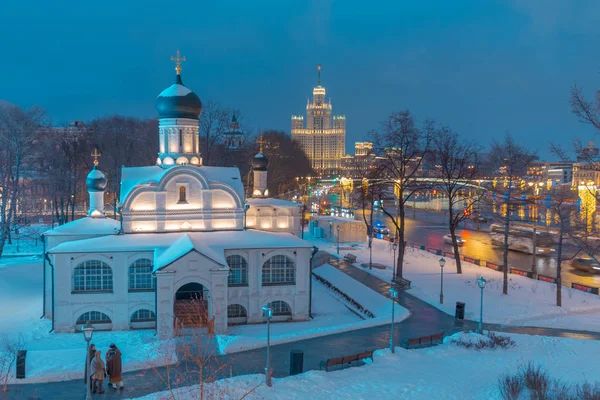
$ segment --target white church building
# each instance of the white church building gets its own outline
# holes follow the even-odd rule
[[[48,231],[43,235],[45,248],[44,271],[44,310],[46,317],[51,318],[55,332],[73,332],[89,320],[96,329],[117,330],[155,328],[160,338],[172,337],[185,316],[182,305],[194,298],[205,305],[208,320],[216,333],[224,333],[231,324],[264,322],[262,307],[270,303],[274,313],[274,320],[309,320],[311,303],[310,265],[315,249],[312,244],[299,238],[301,227],[301,209],[297,203],[268,198],[267,179],[268,159],[260,152],[252,160],[254,175],[253,198],[247,200],[238,168],[203,166],[199,148],[198,126],[202,105],[198,96],[183,84],[178,63],[176,81],[157,97],[156,106],[159,116],[159,150],[156,166],[123,168],[120,186],[120,220],[105,218],[104,191],[108,180],[98,167],[98,157],[86,181],[90,197],[88,216]]]

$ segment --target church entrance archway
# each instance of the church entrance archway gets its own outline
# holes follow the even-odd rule
[[[179,288],[175,294],[174,309],[174,321],[176,329],[191,328],[202,328],[207,326],[209,321],[208,291],[201,283],[193,282],[184,285]]]

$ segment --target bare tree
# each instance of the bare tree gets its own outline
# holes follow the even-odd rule
[[[21,199],[24,182],[27,178],[31,178],[33,170],[33,148],[32,144],[40,127],[43,123],[45,112],[39,108],[35,107],[25,111],[17,106],[7,105],[0,107],[0,187],[2,191],[0,205],[0,256],[1,256],[12,225],[18,210],[18,205]]]
[[[479,146],[474,143],[460,138],[458,134],[445,127],[443,127],[436,132],[433,141],[432,155],[434,166],[435,175],[440,181],[441,190],[447,195],[449,217],[448,221],[458,275],[462,273],[461,262],[458,243],[456,234],[456,230],[461,222],[469,218],[470,212],[476,202],[480,201],[483,193],[479,193],[472,197],[464,197],[464,191],[471,188],[477,173]]]
[[[430,120],[425,121],[422,128],[418,128],[412,116],[408,110],[395,112],[386,120],[381,123],[380,129],[371,134],[375,146],[375,150],[381,157],[381,161],[376,172],[382,183],[391,183],[397,198],[395,213],[391,213],[382,206],[383,213],[390,218],[398,235],[399,243],[396,274],[394,278],[398,277],[402,278],[405,249],[406,244],[405,237],[405,212],[406,204],[416,192],[425,188],[423,181],[418,179],[421,175],[421,167],[425,156],[428,152],[432,142],[434,131],[434,123]]]
[[[504,216],[503,266],[503,293],[508,295],[508,253],[509,241],[510,219],[510,212],[512,201],[512,197],[517,184],[522,176],[526,173],[527,167],[536,157],[533,153],[518,144],[510,134],[507,134],[502,142],[493,141],[491,155],[493,163],[498,170],[501,176],[505,178],[507,184],[505,196],[505,200],[506,212]]]
[[[572,113],[576,115],[580,120],[580,121],[591,125],[596,129],[600,131],[600,91],[596,91],[595,99],[591,101],[586,100],[582,93],[582,89],[576,85],[574,85],[571,90],[570,104]]]
[[[201,142],[203,146],[202,152],[203,160],[204,165],[211,165],[214,149],[219,142],[220,138],[227,129],[233,111],[222,106],[216,102],[209,100],[203,103],[202,112],[200,116],[200,130]]]
[[[5,392],[8,390],[8,384],[17,360],[18,351],[24,349],[24,340],[22,334],[15,337],[8,336],[7,334],[0,334],[0,381],[2,385],[2,391]]]

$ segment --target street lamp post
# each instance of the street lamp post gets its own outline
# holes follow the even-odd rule
[[[339,255],[340,251],[340,225],[338,225],[336,226],[337,238],[337,255]]]
[[[390,340],[390,349],[392,353],[395,353],[395,350],[393,342],[394,334],[394,329],[395,307],[395,303],[398,294],[394,287],[392,285],[389,290],[390,297],[392,301],[392,319],[391,323]]]
[[[84,383],[86,384],[87,390],[86,395],[86,399],[91,399],[91,394],[90,392],[91,386],[88,382],[89,377],[88,374],[88,370],[90,362],[90,343],[92,339],[94,329],[89,320],[82,328],[82,332],[84,336],[86,343],[86,355],[85,376]]]
[[[271,377],[271,373],[272,373],[271,369],[270,348],[270,321],[273,315],[273,310],[269,303],[262,308],[263,312],[263,316],[267,319],[267,345],[266,366],[265,370],[266,380],[266,384],[269,388],[272,386]]]
[[[440,304],[443,304],[443,272],[445,264],[445,260],[444,258],[440,258],[439,263],[441,270],[441,278],[440,297]]]
[[[396,255],[396,251],[398,247],[398,244],[394,241],[392,245],[393,253],[393,270],[392,283],[396,276],[396,262],[397,264]]]
[[[483,333],[482,329],[482,325],[483,305],[483,291],[485,287],[487,281],[482,276],[477,280],[477,284],[481,291],[480,302],[480,321],[479,319],[478,329],[479,333]]]

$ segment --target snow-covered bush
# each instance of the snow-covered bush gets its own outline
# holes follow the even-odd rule
[[[478,351],[484,349],[506,349],[515,347],[515,342],[510,337],[497,334],[493,332],[489,332],[485,335],[476,335],[476,334],[468,336],[462,335],[457,338],[453,338],[452,342],[457,345],[469,349],[474,349]]]

